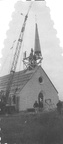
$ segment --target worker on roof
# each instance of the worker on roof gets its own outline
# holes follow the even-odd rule
[[[29,58],[30,65],[31,64],[33,64],[33,48],[31,48],[31,52]]]
[[[32,59],[33,59],[33,48],[31,48],[31,52],[29,58]]]

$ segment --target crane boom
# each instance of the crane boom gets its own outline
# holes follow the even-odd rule
[[[21,29],[21,30],[18,40],[17,44],[16,49],[13,60],[10,72],[10,74],[7,86],[6,91],[6,95],[5,93],[6,99],[7,104],[8,103],[8,99],[11,88],[11,87],[13,80],[14,75],[18,61],[19,56],[22,44],[24,34],[26,23],[30,9],[32,5],[32,1],[31,3],[28,10],[27,15],[26,13],[25,17],[22,28]]]
[[[17,46],[16,46],[16,50],[14,56],[12,64],[11,71],[15,71],[16,70],[16,66],[18,61],[19,55],[20,54],[21,46],[22,45],[23,37],[24,36],[24,31],[25,31],[26,22],[28,17],[28,13],[29,13],[31,7],[31,4],[26,15],[23,23],[23,25],[18,39]],[[32,3],[31,3],[32,4]]]

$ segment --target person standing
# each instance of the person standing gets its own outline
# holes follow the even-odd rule
[[[59,99],[59,102],[57,104],[57,110],[60,115],[61,115],[62,107],[62,103]]]

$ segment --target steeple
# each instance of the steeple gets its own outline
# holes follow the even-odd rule
[[[37,24],[36,22],[35,26],[36,24],[35,29],[35,44],[34,49],[34,53],[39,56],[40,55],[42,55],[41,52],[40,42],[39,37]]]
[[[32,70],[37,66],[41,65],[42,59],[43,59],[42,56],[41,51],[39,38],[38,31],[37,23],[34,25],[36,26],[35,29],[35,40],[34,51],[32,47],[31,50],[29,57],[26,56],[26,52],[24,53],[23,62],[27,69]]]

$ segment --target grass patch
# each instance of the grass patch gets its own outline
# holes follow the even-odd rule
[[[56,111],[55,112],[43,113],[36,114],[30,113],[32,114],[26,113],[21,113],[10,116],[2,116],[1,120],[0,125],[2,129],[1,133],[2,139],[2,143],[8,142],[6,143],[11,144],[15,144],[13,143],[18,144],[63,144],[63,114],[60,116],[58,115]]]

